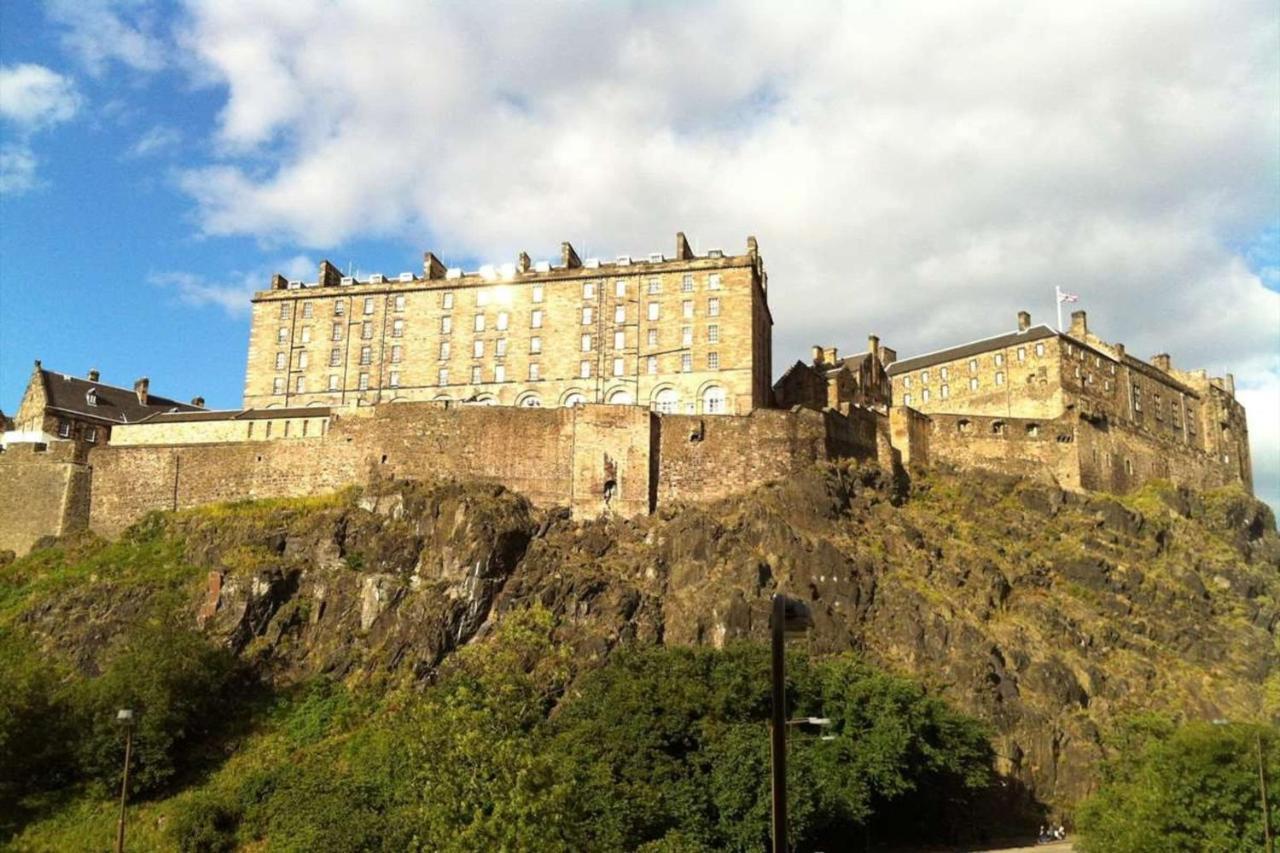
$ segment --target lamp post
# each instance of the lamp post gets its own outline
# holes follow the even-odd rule
[[[786,731],[788,723],[786,716],[784,644],[787,636],[800,636],[813,626],[812,616],[804,603],[780,594],[774,594],[770,621],[771,641],[772,713],[770,730],[771,746],[772,806],[772,825],[773,853],[787,853],[786,775]]]
[[[123,853],[124,847],[127,791],[131,753],[131,746],[134,716],[133,709],[126,708],[118,710],[116,717],[117,722],[125,728],[125,751],[120,798],[120,810],[118,822],[115,853]]]

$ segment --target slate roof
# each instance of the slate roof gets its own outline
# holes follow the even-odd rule
[[[148,424],[159,424],[227,420],[247,421],[252,420],[329,416],[331,409],[327,407],[293,407],[287,408],[232,410],[201,410],[172,412],[168,411],[156,413],[146,418],[142,422]]]
[[[47,408],[85,418],[114,423],[135,423],[157,413],[174,410],[197,412],[205,411],[198,407],[155,395],[149,395],[147,404],[140,403],[134,390],[117,387],[41,368],[40,375],[46,394]],[[89,390],[95,390],[96,406],[88,402]]]
[[[888,373],[892,376],[928,367],[935,364],[947,362],[990,351],[1057,336],[1059,332],[1044,324],[1031,327],[1025,331],[1017,331],[979,340],[897,361],[887,366]]]

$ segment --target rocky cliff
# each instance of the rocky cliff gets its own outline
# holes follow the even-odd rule
[[[22,562],[28,577],[7,579],[21,594],[0,604],[46,647],[91,673],[108,641],[139,614],[164,606],[226,644],[265,677],[282,684],[322,673],[372,685],[410,676],[427,679],[448,653],[489,630],[502,613],[539,602],[559,617],[562,633],[586,663],[628,643],[719,644],[738,637],[765,637],[769,597],[780,590],[809,601],[817,625],[803,648],[813,655],[853,648],[883,666],[915,676],[996,726],[999,770],[1047,804],[1068,807],[1091,789],[1104,731],[1119,717],[1142,709],[1169,709],[1200,718],[1273,716],[1280,616],[1280,544],[1269,509],[1239,492],[1198,494],[1155,486],[1126,499],[1068,494],[1050,486],[970,473],[934,472],[896,481],[875,468],[835,465],[716,504],[670,509],[650,518],[573,522],[565,511],[537,511],[520,495],[490,485],[383,483],[368,491],[311,500],[235,504],[149,517],[125,537],[154,544],[166,572],[134,575],[117,567],[72,578],[42,578],[40,555]],[[108,546],[88,538],[62,547],[82,557]]]

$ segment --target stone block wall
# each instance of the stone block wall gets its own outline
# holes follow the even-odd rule
[[[48,444],[13,444],[0,454],[0,550],[12,550],[21,555],[42,537],[68,534],[86,528],[89,516],[89,468],[77,459],[77,445],[72,442],[55,442]]]
[[[928,456],[932,462],[946,462],[964,468],[982,468],[1034,479],[1051,479],[1067,489],[1081,489],[1074,425],[1069,418],[1042,421],[1037,419],[968,415],[929,415]]]

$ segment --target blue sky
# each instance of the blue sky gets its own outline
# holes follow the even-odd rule
[[[236,407],[243,383],[248,295],[277,270],[310,279],[320,258],[386,274],[418,268],[426,248],[458,266],[512,260],[519,250],[550,259],[563,238],[598,256],[668,250],[678,229],[700,245],[736,251],[755,233],[770,269],[778,369],[818,342],[855,351],[872,331],[905,355],[1005,330],[1022,307],[1049,321],[1054,285],[1080,294],[1094,330],[1140,354],[1170,351],[1179,366],[1234,372],[1249,411],[1259,492],[1280,503],[1280,70],[1277,16],[1270,3],[1091,3],[1033,7],[975,0],[956,4],[572,3],[549,6],[492,2],[430,6],[408,2],[53,0],[0,5],[0,408],[14,408],[36,357],[48,366],[126,384],[145,373],[158,393]]]

